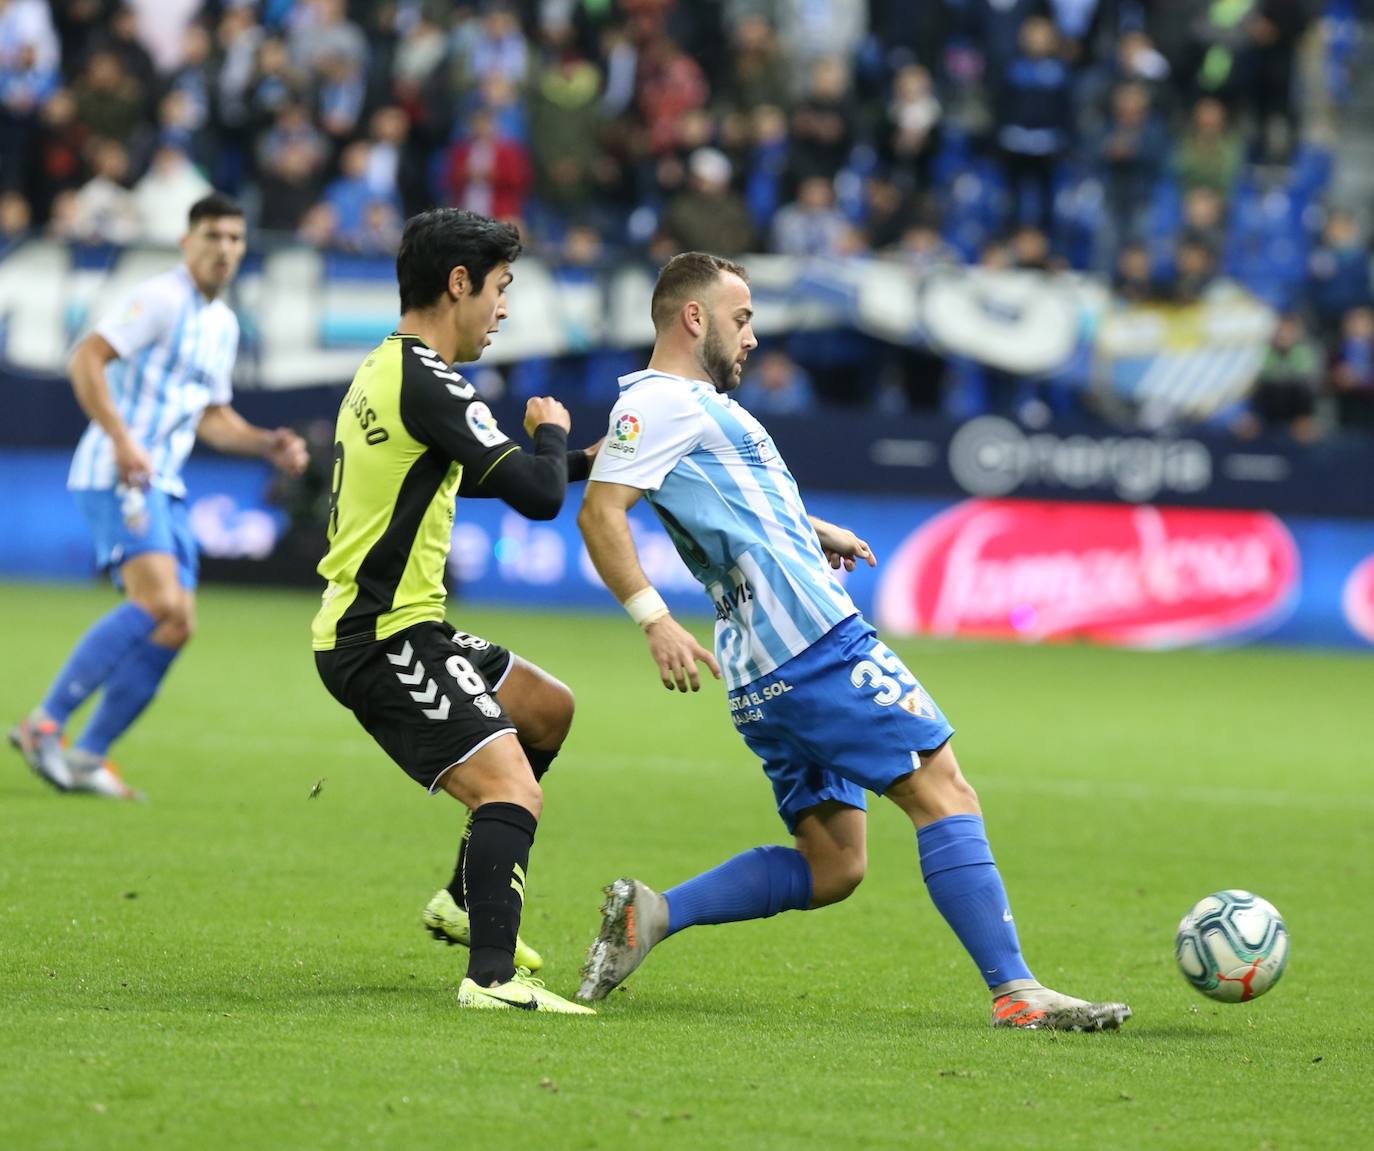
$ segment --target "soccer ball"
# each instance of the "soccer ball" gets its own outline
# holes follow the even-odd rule
[[[1232,889],[1214,893],[1199,901],[1179,923],[1174,953],[1183,976],[1200,993],[1224,1003],[1246,1002],[1264,994],[1280,980],[1288,958],[1288,936],[1283,920],[1274,906],[1250,892]]]

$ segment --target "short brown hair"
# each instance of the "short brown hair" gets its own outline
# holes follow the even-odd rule
[[[748,276],[744,267],[737,263],[708,253],[692,251],[679,254],[670,259],[661,270],[653,292],[651,303],[651,315],[656,330],[661,330],[671,323],[681,307],[694,296],[713,286],[722,274],[733,274],[748,283]]]

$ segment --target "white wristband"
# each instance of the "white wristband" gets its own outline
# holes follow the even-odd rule
[[[623,606],[633,620],[643,628],[669,614],[669,609],[660,594],[651,585],[633,594],[624,602]]]

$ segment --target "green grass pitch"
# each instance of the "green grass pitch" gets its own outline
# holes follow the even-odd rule
[[[696,929],[667,942],[594,1019],[458,1012],[453,1001],[466,952],[437,946],[419,928],[419,910],[450,870],[461,813],[448,798],[425,798],[321,688],[308,649],[309,595],[210,588],[201,596],[200,631],[149,714],[117,750],[127,778],[152,796],[145,806],[52,795],[7,749],[0,770],[0,1147],[22,1151],[52,1148],[908,1148],[1345,1148],[1361,1145],[1374,1067],[1363,963],[1374,954],[1373,662],[1355,657],[1257,650],[1165,654],[922,643],[896,645],[957,725],[960,760],[980,794],[1029,960],[1042,981],[1074,994],[1126,999],[1136,1015],[1118,1035],[994,1033],[981,981],[924,895],[910,828],[891,805],[873,805],[869,878],[846,905],[760,923]],[[457,607],[454,618],[539,662],[574,687],[580,706],[570,744],[546,781],[546,808],[532,860],[524,933],[545,954],[548,985],[569,994],[596,923],[601,885],[626,873],[662,888],[749,846],[784,840],[765,781],[732,727],[718,687],[689,698],[663,691],[633,626],[617,617],[500,613]],[[1283,911],[1293,939],[1288,973],[1270,996],[1246,1006],[1214,1005],[1187,988],[1171,958],[1175,923],[1198,897],[1227,885],[1254,889]],[[6,723],[32,704],[80,631],[114,599],[103,589],[6,585],[0,699]]]

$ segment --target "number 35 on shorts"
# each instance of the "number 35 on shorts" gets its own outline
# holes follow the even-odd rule
[[[899,706],[912,715],[934,720],[939,714],[932,700],[896,654],[879,640],[873,644],[867,657],[855,663],[851,669],[850,682],[858,690],[870,693],[874,702],[882,707]]]

